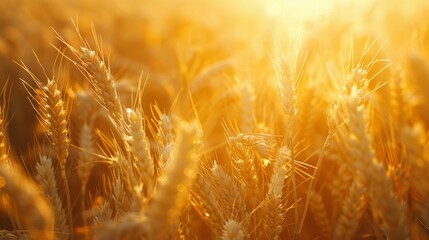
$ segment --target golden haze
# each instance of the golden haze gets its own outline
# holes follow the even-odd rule
[[[0,9],[0,239],[362,239],[429,239],[429,153],[428,149],[429,105],[429,20],[427,16],[428,2],[424,0],[326,1],[239,0],[231,1],[201,0],[90,0],[63,1],[47,0],[1,0]]]

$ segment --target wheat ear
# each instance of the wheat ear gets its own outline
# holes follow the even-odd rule
[[[119,218],[117,221],[100,224],[96,229],[95,240],[117,240],[140,239],[147,239],[147,231],[146,226],[149,224],[146,217],[140,213],[127,213]]]
[[[156,163],[157,163],[156,167],[157,173],[161,171],[161,168],[163,168],[170,158],[172,153],[174,142],[174,129],[172,119],[171,117],[163,113],[162,114],[158,108],[157,110],[159,115],[159,119],[157,123],[157,130],[156,135],[160,154],[159,159]]]
[[[414,205],[414,210],[419,217],[423,224],[423,225],[427,226],[429,223],[429,208],[427,204],[429,200],[429,187],[427,183],[427,175],[429,168],[429,160],[427,155],[428,151],[427,138],[426,140],[427,135],[422,125],[418,124],[413,125],[415,126],[404,126],[401,131],[401,142],[406,146],[407,154],[407,159],[411,167],[411,172],[413,176],[411,183],[412,189],[416,194],[418,196]]]
[[[95,209],[92,219],[95,227],[100,226],[112,219],[113,214],[111,209],[110,206],[110,202],[108,201],[104,201],[99,207]]]
[[[153,186],[153,178],[155,173],[153,157],[151,156],[149,139],[146,135],[144,125],[143,118],[140,112],[128,108],[127,112],[129,124],[129,130],[128,141],[132,155],[134,158],[134,162],[136,165],[140,175],[142,176],[143,183],[146,190],[146,197],[152,192]]]
[[[334,239],[343,239],[345,240],[354,239],[354,236],[359,226],[359,224],[364,213],[364,201],[363,197],[366,190],[364,186],[355,178],[350,188],[349,192],[342,205],[340,218],[335,226],[334,235]]]
[[[54,216],[50,207],[46,200],[41,195],[36,185],[25,176],[17,166],[11,165],[4,163],[0,163],[0,175],[1,189],[7,193],[13,201],[18,213],[18,215],[23,226],[34,239],[54,239]]]
[[[279,239],[281,233],[283,229],[283,224],[285,220],[285,206],[283,203],[283,192],[284,184],[289,173],[285,165],[288,155],[290,151],[287,147],[281,147],[279,150],[273,165],[273,173],[270,181],[268,185],[268,191],[262,208],[263,212],[263,225],[262,238],[267,239]]]
[[[124,188],[121,178],[118,177],[114,179],[114,181],[112,191],[112,198],[116,213],[117,216],[122,216],[127,212],[129,212],[132,208],[130,198],[127,191]]]
[[[115,80],[112,75],[104,60],[97,55],[97,52],[86,47],[81,47],[81,51],[77,53],[80,57],[81,61],[80,66],[86,76],[89,80],[98,99],[98,100],[104,108],[106,108],[112,120],[116,125],[124,130],[123,108],[118,94],[115,85]]]
[[[8,167],[12,164],[10,160],[9,153],[9,145],[7,137],[6,128],[7,127],[6,114],[8,108],[7,103],[9,101],[7,98],[8,85],[8,81],[6,81],[5,85],[0,92],[1,101],[0,110],[0,166]],[[17,235],[14,234],[7,230],[0,230],[0,239],[18,239]],[[0,190],[5,183],[5,179],[0,176]]]
[[[241,223],[234,220],[228,220],[224,223],[223,228],[223,233],[221,237],[222,240],[242,240],[247,238],[246,233],[246,232],[243,228],[242,224]]]
[[[63,205],[57,190],[57,183],[55,179],[55,174],[54,170],[52,166],[52,160],[45,156],[40,156],[40,162],[36,166],[37,173],[36,178],[40,186],[46,197],[49,201],[53,209],[55,217],[55,227],[56,239],[69,239],[69,228],[67,222],[66,215],[63,208]]]
[[[322,231],[322,235],[326,238],[328,239],[330,238],[332,234],[332,230],[328,215],[326,209],[326,208],[321,195],[317,192],[313,190],[312,190],[309,196],[310,200],[309,202],[309,206],[313,214],[315,220],[319,226]]]
[[[349,164],[342,162],[344,161],[338,160],[339,167],[335,177],[330,184],[331,194],[333,201],[336,205],[334,206],[341,206],[344,200],[342,199],[346,196],[349,189],[353,180],[355,173],[355,169],[354,171],[353,166],[349,166]]]
[[[255,205],[254,201],[256,196],[258,196],[257,192],[258,186],[258,181],[257,170],[255,169],[255,165],[256,158],[255,154],[252,154],[249,150],[245,148],[241,145],[241,147],[234,147],[230,148],[230,153],[233,158],[233,165],[235,170],[234,173],[234,177],[238,179],[241,184],[241,188],[243,192],[244,192],[246,196],[253,196],[252,203],[252,209]]]
[[[93,154],[94,150],[94,140],[92,130],[92,126],[86,123],[84,123],[80,130],[79,141],[78,139],[79,145],[82,148],[78,156],[78,166],[77,171],[79,179],[81,183],[81,197],[80,195],[81,203],[81,207],[83,210],[86,209],[86,194],[87,184],[93,167],[95,163],[95,158]],[[85,227],[87,224],[87,218],[83,216],[83,220]]]
[[[46,84],[42,83],[35,75],[31,74],[38,87],[35,91],[36,95],[35,99],[38,104],[36,108],[39,119],[54,148],[55,154],[59,162],[61,170],[65,172],[65,167],[68,154],[68,150],[70,143],[69,123],[67,107],[61,91],[58,86],[56,80],[52,79],[48,79]]]
[[[328,125],[329,131],[318,157],[315,168],[310,181],[307,192],[307,196],[304,207],[303,214],[300,224],[298,228],[299,232],[302,230],[307,213],[310,203],[311,192],[314,191],[314,186],[319,174],[319,171],[322,165],[322,161],[325,154],[325,151],[329,150],[328,146],[331,141],[334,137],[338,130],[340,125],[339,122],[339,118],[338,109],[339,107],[336,101],[331,103],[331,104],[328,116]],[[333,191],[335,195],[336,194],[335,190]]]
[[[397,197],[394,193],[391,179],[386,176],[386,168],[380,162],[369,167],[374,168],[369,171],[372,176],[372,183],[370,196],[374,212],[380,214],[382,221],[381,225],[388,238],[393,240],[397,239],[398,240],[410,239],[409,233],[409,228],[407,224],[407,206],[405,202],[399,201]]]
[[[381,227],[389,239],[409,239],[409,230],[406,224],[407,211],[406,205],[398,200],[393,191],[393,186],[392,181],[387,175],[386,167],[377,160],[373,149],[371,145],[371,140],[367,131],[366,124],[366,109],[362,102],[361,95],[361,90],[353,87],[350,93],[344,99],[346,111],[348,115],[348,119],[346,123],[350,134],[347,139],[351,151],[350,153],[354,159],[355,167],[361,174],[357,176],[364,186],[368,186],[370,199],[372,204],[372,209],[375,213],[379,213],[382,218]]]
[[[201,131],[199,123],[196,121],[191,122],[179,122],[178,131],[174,153],[174,158],[170,161],[165,170],[164,181],[160,182],[157,190],[152,200],[148,207],[147,214],[150,224],[150,239],[161,239],[163,231],[168,226],[184,205],[188,198],[188,193],[190,186],[196,175],[199,157],[198,148],[201,140]]]
[[[92,29],[95,42],[96,42],[96,51],[93,50],[80,34],[77,26],[75,26],[80,38],[82,45],[79,50],[71,45],[57,33],[57,38],[70,49],[75,56],[79,58],[78,62],[71,60],[91,83],[92,88],[96,95],[97,99],[101,106],[107,110],[112,122],[119,130],[125,137],[125,128],[123,107],[115,86],[115,80],[108,64],[104,58],[103,54],[102,43],[98,41],[94,28]]]
[[[296,101],[296,82],[299,76],[296,71],[296,58],[291,61],[282,55],[281,59],[277,59],[277,62],[275,66],[276,76],[275,80],[277,85],[283,111],[286,117],[284,121],[286,130],[285,141],[290,149],[291,163],[291,170],[292,196],[295,204],[298,204],[298,192],[296,178],[296,162],[294,148],[295,142],[294,144],[295,123],[298,107]],[[302,226],[299,221],[300,216],[298,207],[295,205],[294,212],[294,218],[295,222],[294,231],[294,238],[299,238]],[[304,220],[306,215],[302,215],[301,220],[301,224]]]
[[[398,127],[403,126],[410,117],[410,110],[409,105],[406,101],[407,97],[407,86],[405,82],[400,73],[396,73],[393,77],[393,80],[389,82],[390,90],[390,96],[391,94],[390,102],[392,109],[393,120],[397,123]]]
[[[204,222],[219,235],[223,234],[222,233],[222,224],[224,217],[219,209],[221,209],[220,205],[213,191],[211,186],[209,177],[205,175],[203,177],[199,174],[193,186],[191,193],[191,203]]]
[[[61,92],[55,79],[50,79],[48,78],[46,83],[44,83],[34,74],[28,69],[26,65],[22,63],[21,67],[29,74],[36,84],[38,88],[33,90],[36,94],[36,96],[31,98],[36,102],[37,106],[34,106],[38,114],[39,120],[45,131],[45,132],[54,148],[55,154],[60,166],[62,180],[64,185],[67,204],[67,210],[68,222],[70,229],[70,236],[72,240],[74,239],[74,233],[72,207],[70,194],[70,190],[66,173],[66,164],[70,142],[69,123],[69,116],[66,101]],[[23,83],[29,93],[32,87],[23,80]]]
[[[81,184],[81,190],[82,194],[85,194],[86,190],[87,183],[91,174],[92,169],[95,163],[95,158],[93,154],[95,150],[94,147],[94,142],[93,129],[91,124],[84,123],[80,130],[79,140],[79,146],[83,149],[79,153],[78,163],[79,165],[77,171]]]
[[[283,201],[281,197],[270,192],[267,195],[263,203],[262,210],[263,213],[262,218],[262,231],[260,232],[258,237],[264,239],[274,239],[276,240],[281,239],[280,236],[283,230],[284,223],[285,219],[285,206],[282,201]]]
[[[268,159],[272,158],[273,152],[273,147],[268,143],[267,136],[256,134],[247,134],[239,133],[238,135],[229,137],[230,146],[228,150],[232,160],[232,164],[235,169],[234,176],[241,184],[241,188],[246,198],[249,208],[247,209],[253,209],[256,205],[256,201],[264,197],[264,194],[259,194],[257,190],[261,183],[262,184],[265,177],[266,171],[264,171],[262,160],[264,158]]]
[[[237,220],[244,220],[247,215],[246,209],[246,205],[241,192],[235,181],[224,171],[220,165],[215,162],[210,170],[211,173],[211,177],[209,181],[211,188],[217,199],[220,206],[223,206],[220,211],[221,211],[223,216],[227,218],[233,218]]]
[[[7,240],[16,240],[19,238],[16,235],[11,232],[10,232],[6,230],[0,230],[0,239]]]

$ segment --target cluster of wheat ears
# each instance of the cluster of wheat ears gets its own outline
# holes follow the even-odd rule
[[[427,94],[429,83],[428,22],[416,9],[429,7],[419,0],[414,12],[399,0],[397,8],[379,8],[391,2],[382,0],[368,5],[361,13],[365,20],[341,15],[342,10],[304,26],[304,34],[294,38],[269,16],[254,16],[260,5],[252,8],[242,1],[227,7],[209,0],[188,2],[199,11],[167,0],[139,5],[137,0],[124,7],[117,2],[104,12],[90,3],[63,4],[50,0],[39,1],[22,0],[1,2],[0,33],[0,73],[2,85],[0,107],[0,239],[220,239],[224,240],[267,239],[429,239],[429,98]],[[392,17],[394,11],[401,16],[418,18],[413,28]],[[81,9],[81,16],[61,21],[75,9]],[[54,8],[59,11],[45,15],[38,4]],[[397,33],[396,28],[410,32],[407,38]],[[19,9],[11,15],[5,7]],[[212,12],[199,12],[206,7]]]

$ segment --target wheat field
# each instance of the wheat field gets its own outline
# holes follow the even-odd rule
[[[243,240],[248,239],[381,239],[396,240],[429,239],[429,21],[427,0],[371,0],[353,1],[329,0],[181,0],[0,0],[0,239],[193,239]]]

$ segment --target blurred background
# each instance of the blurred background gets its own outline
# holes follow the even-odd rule
[[[3,85],[8,80],[13,85],[9,106],[9,138],[17,156],[24,156],[37,139],[32,133],[37,132],[35,115],[20,80],[27,81],[29,77],[16,63],[22,61],[38,76],[42,77],[43,72],[35,56],[48,73],[56,73],[59,65],[63,66],[71,98],[78,87],[88,83],[68,61],[58,62],[59,51],[53,47],[64,49],[62,43],[57,39],[56,34],[78,47],[80,43],[76,28],[87,41],[94,43],[92,25],[95,30],[97,38],[101,39],[120,90],[131,93],[133,84],[119,84],[130,82],[135,83],[141,77],[148,80],[144,97],[145,106],[155,102],[164,110],[168,110],[181,87],[191,83],[196,98],[206,96],[214,88],[222,88],[231,76],[239,73],[242,78],[260,79],[262,85],[266,76],[266,68],[271,65],[275,41],[279,42],[285,52],[299,46],[299,61],[309,67],[305,68],[306,73],[327,76],[326,69],[330,64],[326,59],[338,59],[337,63],[360,56],[369,39],[377,40],[371,50],[375,52],[380,50],[381,59],[387,51],[391,60],[412,66],[414,78],[427,78],[428,50],[429,2],[424,0],[407,1],[403,0],[349,1],[321,0],[240,0],[228,1],[206,0],[89,0],[69,0],[65,1],[47,0],[1,0],[0,5],[0,81]],[[220,63],[221,72],[208,86],[195,80],[207,73],[209,67]],[[427,81],[416,81],[424,87],[428,85]]]

